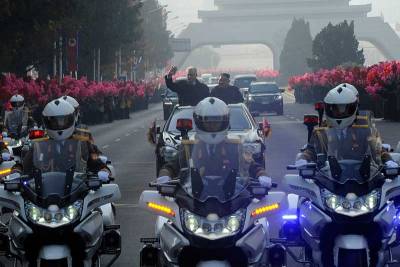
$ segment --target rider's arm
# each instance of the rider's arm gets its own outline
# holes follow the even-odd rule
[[[167,88],[171,89],[170,90],[179,94],[182,90],[181,84],[179,82],[175,82],[171,79],[173,78],[166,75],[165,77],[165,81]]]

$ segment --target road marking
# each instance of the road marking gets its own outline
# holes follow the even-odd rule
[[[138,204],[134,204],[120,203],[115,203],[114,205],[115,207],[128,208],[138,208],[139,206]]]
[[[289,118],[293,120],[295,120],[295,117],[291,116]]]
[[[139,130],[134,130],[133,133],[137,133],[138,131]]]
[[[116,141],[114,142],[118,142],[122,139],[118,138],[114,140]]]
[[[131,134],[132,133],[128,133],[124,135],[127,137],[131,135]]]
[[[103,149],[107,149],[109,146],[110,145],[106,145],[102,146]]]
[[[297,122],[301,122],[301,120],[300,119],[296,119]]]

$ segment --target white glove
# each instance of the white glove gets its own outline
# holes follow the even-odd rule
[[[307,165],[308,163],[306,160],[302,159],[298,159],[297,161],[296,159],[295,166],[297,167],[301,167]]]
[[[99,171],[98,174],[98,178],[103,182],[108,182],[109,180],[109,172],[105,171],[101,170],[103,171]]]
[[[261,185],[266,187],[271,188],[272,186],[272,179],[270,177],[264,176],[259,176],[258,179]]]
[[[6,152],[3,152],[2,155],[2,160],[5,161],[10,161],[11,157],[10,153]]]
[[[382,144],[382,149],[388,152],[392,151],[391,150],[391,148],[390,144]]]
[[[102,155],[100,155],[99,158],[102,162],[103,164],[107,164],[107,162],[108,158],[106,156]]]
[[[162,177],[158,177],[156,180],[157,184],[160,184],[169,182],[171,179],[169,176],[160,176]]]
[[[392,160],[390,160],[386,162],[385,165],[387,168],[398,168],[399,166],[397,163]]]

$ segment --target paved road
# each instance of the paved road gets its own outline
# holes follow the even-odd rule
[[[139,237],[151,237],[154,232],[155,217],[137,208],[137,203],[141,192],[147,188],[147,183],[153,179],[155,174],[155,163],[154,148],[146,141],[146,129],[154,118],[162,119],[161,105],[154,105],[148,111],[132,114],[130,120],[118,121],[112,124],[92,127],[96,142],[112,160],[118,172],[118,180],[122,193],[122,198],[118,204],[117,215],[123,237],[123,253],[115,266],[139,266],[138,253],[141,247]],[[272,136],[267,141],[267,168],[269,175],[279,183],[285,173],[286,165],[292,163],[298,150],[306,141],[306,130],[302,122],[303,113],[314,113],[311,106],[295,104],[290,96],[286,96],[285,116],[267,116],[272,126]],[[399,132],[400,124],[383,122],[379,121],[376,126],[383,130],[382,136],[394,146],[397,142],[391,133]],[[280,224],[279,214],[270,219],[272,227]],[[272,228],[273,235],[276,235],[276,228]],[[288,266],[295,266],[293,263]]]
[[[141,192],[147,188],[148,182],[155,178],[155,161],[154,148],[147,142],[146,133],[147,128],[155,118],[162,119],[161,104],[151,106],[149,110],[131,114],[131,119],[118,121],[111,124],[107,124],[91,127],[96,143],[112,161],[117,171],[117,181],[122,193],[122,198],[117,204],[117,219],[121,226],[123,249],[122,255],[114,266],[139,266],[138,254],[141,247],[139,241],[140,237],[153,237],[155,217],[136,207]],[[267,171],[279,184],[285,172],[286,165],[292,163],[298,150],[306,141],[306,130],[302,123],[303,113],[314,113],[311,106],[295,104],[290,96],[286,95],[285,116],[267,116],[272,126],[272,136],[267,141]],[[383,129],[383,137],[394,146],[397,141],[392,133],[399,133],[400,124],[383,122],[377,122],[378,128]],[[270,219],[273,235],[276,235],[276,226],[280,224],[279,214]],[[288,266],[297,266],[292,263]]]

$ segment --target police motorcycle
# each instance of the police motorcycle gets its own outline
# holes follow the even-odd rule
[[[38,142],[32,153],[33,169],[31,175],[17,177],[6,181],[0,189],[0,206],[14,210],[8,225],[8,234],[2,234],[3,252],[9,256],[15,258],[15,264],[19,263],[23,266],[100,266],[102,255],[114,255],[106,266],[111,266],[120,255],[121,249],[119,226],[115,224],[105,225],[100,207],[121,198],[118,185],[105,183],[96,176],[82,171],[84,164],[81,151],[75,140],[69,139],[63,144],[73,147],[73,153],[60,153],[56,156],[49,156],[47,151],[57,151],[56,141]]]
[[[139,202],[140,207],[158,216],[156,224],[156,238],[142,238],[141,242],[145,244],[141,251],[140,266],[268,266],[268,248],[272,246],[269,241],[269,226],[266,216],[275,211],[279,208],[279,204],[284,197],[284,192],[270,192],[268,187],[261,185],[259,181],[248,177],[250,165],[247,160],[252,157],[243,143],[231,140],[226,144],[227,157],[223,159],[219,158],[209,159],[205,154],[205,143],[193,137],[187,137],[182,140],[179,153],[181,170],[177,179],[161,183],[150,183],[151,190],[147,190],[142,193]],[[177,123],[179,131],[186,127],[186,134],[191,128],[191,120],[181,119]]]
[[[298,170],[299,174],[289,174],[284,177],[284,182],[287,187],[289,207],[287,214],[281,216],[284,222],[280,232],[280,239],[275,241],[280,242],[297,262],[310,266],[335,266],[339,267],[350,266],[358,267],[377,266],[386,266],[395,262],[392,256],[392,248],[398,245],[395,230],[400,218],[397,210],[392,199],[400,194],[399,168],[388,168],[377,165],[373,162],[370,154],[365,155],[351,154],[340,160],[340,145],[337,141],[329,150],[337,151],[338,155],[318,155],[317,163],[310,163],[301,167],[295,166],[288,166],[288,170]],[[310,115],[305,115],[305,123],[310,129],[318,123],[318,117]],[[294,247],[301,247],[300,255],[295,253]]]

